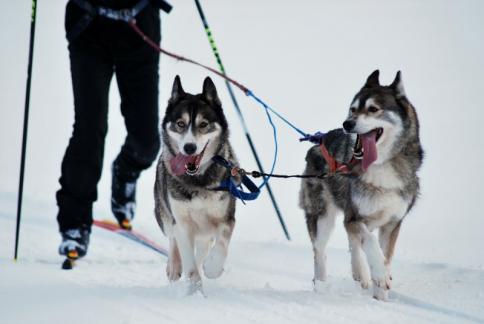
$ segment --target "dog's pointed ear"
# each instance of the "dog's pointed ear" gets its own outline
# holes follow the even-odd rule
[[[221,106],[221,103],[219,98],[218,97],[217,91],[215,86],[213,82],[210,77],[206,77],[203,84],[203,90],[202,94],[205,99],[210,103],[214,105]]]
[[[371,88],[375,87],[380,86],[379,79],[379,70],[375,70],[375,71],[371,73],[368,77],[364,86],[364,88]]]
[[[169,101],[172,103],[177,101],[180,97],[184,95],[185,93],[182,87],[181,82],[179,75],[176,75],[175,79],[174,80],[171,95],[171,97]]]
[[[401,71],[398,71],[394,80],[390,86],[395,92],[397,97],[402,97],[406,96],[401,75]]]

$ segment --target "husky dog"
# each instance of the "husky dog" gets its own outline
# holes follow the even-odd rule
[[[419,193],[419,180],[417,174],[424,158],[419,138],[419,124],[415,110],[405,94],[400,71],[390,86],[381,86],[379,82],[379,70],[370,75],[362,89],[358,92],[351,103],[348,116],[343,125],[343,129],[337,129],[330,132],[324,137],[324,144],[332,156],[338,161],[348,163],[356,152],[363,153],[352,169],[351,176],[335,173],[322,180],[313,178],[303,180],[300,195],[300,207],[304,209],[309,233],[312,242],[314,255],[314,282],[326,280],[326,256],[325,249],[334,226],[336,216],[340,212],[344,212],[344,224],[348,235],[353,277],[365,289],[373,282],[373,297],[386,301],[391,284],[390,268],[396,242],[403,219],[414,205]],[[319,174],[329,169],[318,146],[314,146],[307,153],[305,174]],[[380,230],[378,239],[371,233],[376,229]]]
[[[228,139],[229,134],[228,127],[215,86],[209,76],[205,79],[202,93],[195,95],[184,92],[179,77],[176,76],[162,125],[163,150],[158,163],[155,187],[155,216],[162,230],[169,239],[169,257],[166,271],[170,281],[177,281],[183,273],[189,281],[189,294],[202,289],[202,284],[200,272],[203,263],[204,275],[209,278],[217,278],[222,274],[230,240],[235,223],[235,198],[225,191],[213,190],[230,174],[228,170],[212,161],[213,155],[220,155],[235,165],[237,162]]]

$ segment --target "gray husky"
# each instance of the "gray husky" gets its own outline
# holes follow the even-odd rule
[[[174,81],[172,92],[162,125],[163,150],[158,163],[155,187],[155,216],[162,230],[169,239],[169,257],[166,271],[170,281],[177,281],[183,272],[189,282],[189,294],[202,289],[202,282],[200,273],[202,266],[206,277],[217,278],[222,274],[230,240],[235,224],[235,198],[225,191],[211,190],[217,187],[222,180],[228,176],[228,170],[212,161],[213,155],[219,155],[236,165],[237,162],[228,139],[229,134],[228,127],[215,86],[209,76],[205,79],[202,93],[195,95],[184,92],[178,75]]]
[[[403,219],[413,207],[419,194],[419,180],[417,174],[424,158],[419,138],[419,124],[415,110],[405,94],[400,71],[390,86],[381,86],[379,82],[379,70],[370,75],[362,89],[358,92],[351,103],[347,119],[343,122],[343,129],[337,129],[330,132],[324,137],[324,143],[327,149],[336,160],[347,163],[354,157],[358,157],[357,163],[352,163],[352,171],[349,175],[335,173],[322,180],[312,178],[303,180],[300,193],[300,206],[304,209],[309,233],[312,242],[314,255],[314,282],[326,280],[326,256],[325,249],[338,213],[344,212],[344,224],[348,235],[353,278],[361,283],[362,288],[368,288],[373,281],[373,297],[386,301],[391,284],[390,268],[396,242]],[[318,174],[328,170],[328,166],[318,146],[314,146],[307,153],[305,174]],[[379,232],[378,240],[372,233],[376,228]]]

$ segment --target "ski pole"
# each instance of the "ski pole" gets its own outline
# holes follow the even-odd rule
[[[258,167],[261,173],[264,173],[263,167],[261,163],[244,118],[243,114],[237,101],[231,85],[226,79],[225,81],[228,91],[242,126],[247,140]],[[224,75],[227,75],[224,67],[209,26],[200,3],[199,0],[195,0],[196,6],[206,32],[211,48],[219,67],[220,72]],[[287,239],[290,240],[290,236],[283,218],[269,183],[267,183],[266,188],[276,213],[281,226]]]
[[[21,154],[21,159],[18,194],[17,214],[16,231],[15,242],[14,261],[17,260],[18,253],[19,235],[20,229],[21,213],[23,193],[24,174],[25,168],[25,162],[27,141],[28,119],[29,115],[30,93],[31,86],[32,66],[34,46],[35,31],[37,0],[32,0],[31,16],[30,37],[28,67],[26,88],[25,105],[24,113],[23,136]]]

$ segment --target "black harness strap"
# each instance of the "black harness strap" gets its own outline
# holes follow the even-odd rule
[[[170,4],[163,0],[140,0],[136,5],[131,8],[116,10],[110,8],[99,6],[94,6],[86,0],[68,0],[86,12],[72,29],[67,32],[66,36],[69,42],[70,42],[80,35],[88,26],[91,23],[95,16],[102,16],[111,19],[129,22],[145,8],[151,3],[157,8],[169,13],[173,7]]]

